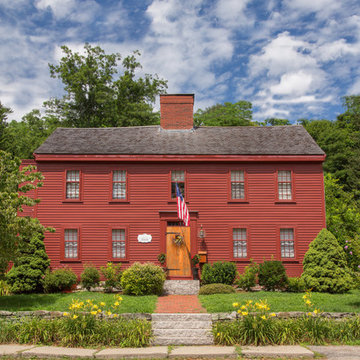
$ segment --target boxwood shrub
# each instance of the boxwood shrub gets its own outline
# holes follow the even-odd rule
[[[123,272],[121,279],[121,286],[123,290],[124,294],[131,295],[161,295],[163,287],[164,282],[166,278],[164,270],[160,267],[152,263],[135,263]]]
[[[223,261],[225,262],[218,261],[211,265],[207,263],[203,266],[201,277],[201,281],[203,285],[210,284],[219,283],[223,284],[232,285],[236,276],[237,269],[235,263]]]
[[[215,284],[211,284],[205,285],[200,288],[199,295],[205,295],[220,294],[224,294],[235,293],[235,289],[232,286],[224,284],[219,284],[213,283]]]
[[[286,288],[288,280],[284,266],[281,261],[270,260],[272,261],[265,261],[259,265],[259,270],[258,275],[259,285],[263,286],[266,291],[283,290]]]
[[[66,290],[70,290],[73,285],[77,284],[77,277],[74,272],[70,269],[65,268],[61,268],[53,271],[52,272],[48,271],[45,275],[44,282],[44,291],[47,293],[53,293],[60,292]]]

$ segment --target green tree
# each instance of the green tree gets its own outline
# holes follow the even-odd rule
[[[266,118],[263,124],[266,126],[278,126],[287,125],[291,125],[290,121],[288,119],[274,118]]]
[[[43,292],[43,283],[46,271],[50,265],[50,261],[45,250],[44,241],[44,236],[42,232],[36,232],[29,240],[25,239],[24,240],[19,248],[18,255],[14,262],[14,264],[10,271],[6,274],[6,279],[11,287],[11,292],[16,293],[24,293]]]
[[[202,126],[200,125],[208,126],[247,126],[252,125],[252,103],[245,101],[239,101],[235,103],[227,102],[223,104],[217,104],[207,108],[205,110],[199,109],[194,115],[194,126]]]
[[[360,243],[358,235],[360,234],[360,210],[352,193],[344,191],[343,186],[339,184],[339,181],[330,174],[326,174],[324,178],[325,188],[326,210],[326,220],[328,229],[337,239],[341,247],[348,251],[345,251],[348,265],[354,270],[359,270],[360,260]]]
[[[346,259],[344,251],[333,234],[326,229],[322,229],[315,239],[311,243],[307,252],[304,257],[303,264],[304,272],[303,270],[302,279],[304,280],[306,287],[318,292],[341,293],[349,291],[353,286],[353,281],[352,274],[347,265]]]
[[[22,212],[24,206],[33,206],[40,201],[25,195],[28,192],[42,186],[41,180],[43,179],[42,174],[36,171],[35,166],[28,166],[20,170],[21,160],[17,158],[13,158],[10,154],[0,150],[0,247],[0,274],[4,272],[8,265],[9,261],[14,261],[18,254],[18,250],[35,234],[39,232],[42,233],[46,230],[51,230],[44,228],[36,218],[19,216],[19,212]]]
[[[153,112],[152,105],[157,94],[164,93],[167,87],[167,82],[156,75],[145,74],[143,78],[135,75],[141,65],[136,58],[141,54],[137,51],[122,60],[122,73],[118,75],[117,65],[121,58],[119,53],[107,55],[99,46],[93,47],[88,44],[84,44],[85,55],[74,52],[65,46],[61,46],[65,56],[61,59],[59,65],[49,65],[52,78],[59,78],[63,83],[66,94],[61,99],[55,98],[44,103],[48,114],[58,118],[62,126],[75,127],[110,127],[144,125],[154,124],[159,121],[158,115]]]
[[[7,127],[7,117],[12,111],[11,109],[6,107],[2,105],[1,101],[0,104],[0,150],[5,150],[8,142],[7,139],[6,129]]]

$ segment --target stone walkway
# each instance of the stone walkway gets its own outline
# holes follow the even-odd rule
[[[165,296],[158,297],[157,306],[155,312],[156,313],[206,313],[206,311],[201,305],[197,295],[169,295]]]

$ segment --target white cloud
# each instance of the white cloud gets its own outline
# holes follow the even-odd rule
[[[63,18],[71,14],[74,9],[76,5],[76,0],[36,0],[35,2],[35,6],[40,10],[46,10],[50,9],[56,18]]]
[[[218,0],[214,12],[217,17],[224,26],[238,27],[238,28],[242,27],[247,26],[253,22],[252,17],[246,16],[245,12],[247,5],[251,0]]]
[[[297,72],[291,73],[287,73],[281,76],[280,83],[277,84],[270,87],[270,92],[275,95],[289,95],[296,96],[304,94],[309,91],[313,81],[312,75],[301,70]]]

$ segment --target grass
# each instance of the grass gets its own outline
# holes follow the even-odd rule
[[[114,294],[109,294],[92,292],[88,292],[84,292],[49,294],[36,294],[22,295],[0,296],[0,310],[11,311],[34,311],[38,310],[61,311],[67,311],[72,299],[76,299],[84,301],[91,298],[94,302],[103,302],[111,304],[114,302]],[[154,312],[157,300],[157,296],[153,295],[145,296],[134,296],[120,295],[123,299],[121,305],[118,309],[119,313],[150,313]]]
[[[304,301],[302,297],[303,293],[266,292],[264,291],[258,292],[248,292],[229,294],[203,295],[199,296],[200,301],[209,313],[224,312],[230,312],[234,311],[232,303],[236,302],[241,303],[251,299],[255,301],[262,299],[267,299],[272,311],[276,312],[297,311],[305,311],[304,305]],[[312,302],[324,312],[351,312],[360,313],[360,290],[353,290],[346,294],[312,293]]]

